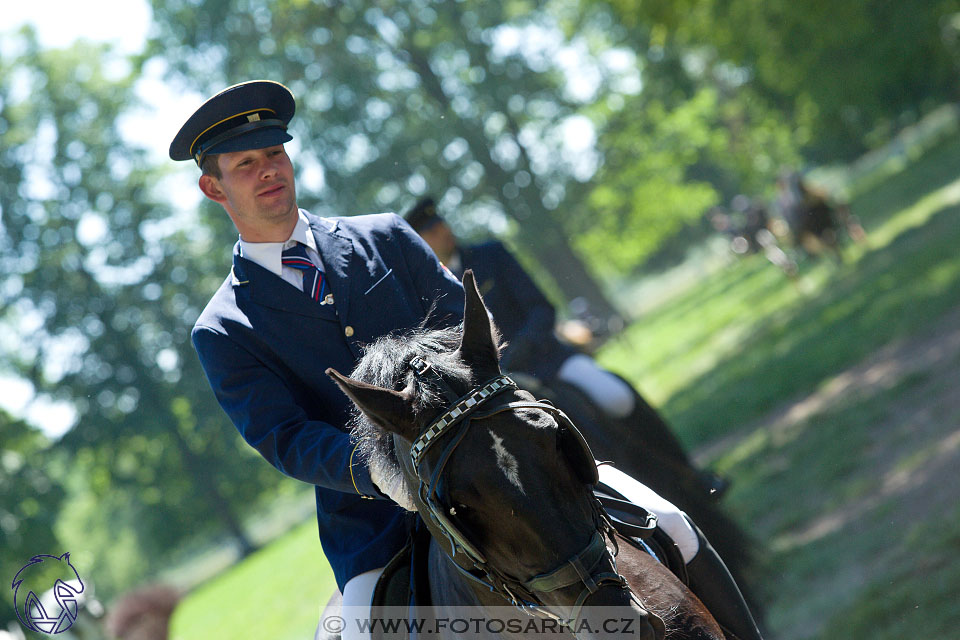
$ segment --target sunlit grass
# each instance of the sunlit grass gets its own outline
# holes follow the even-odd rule
[[[336,587],[331,570],[325,560],[318,540],[316,520],[311,519],[228,570],[194,590],[178,607],[174,617],[171,637],[175,640],[233,640],[239,638],[269,638],[273,640],[300,640],[312,638],[318,622],[320,610]]]
[[[701,443],[720,436],[770,410],[793,395],[809,392],[828,376],[852,364],[889,341],[906,336],[931,323],[960,299],[960,208],[954,204],[954,189],[945,189],[936,203],[907,209],[885,222],[883,230],[900,229],[900,235],[875,241],[878,247],[864,251],[859,259],[836,266],[825,262],[810,265],[794,284],[756,255],[679,296],[670,309],[652,311],[632,325],[624,339],[606,347],[600,358],[605,365],[626,375],[671,417],[688,444]]]
[[[882,348],[925,335],[960,303],[960,141],[953,140],[852,203],[868,232],[867,242],[845,248],[843,264],[803,263],[799,282],[793,284],[760,257],[751,256],[724,270],[707,274],[660,307],[649,309],[629,330],[628,338],[605,347],[601,361],[629,376],[661,409],[690,448],[713,444],[710,463],[734,481],[724,503],[767,547],[759,590],[767,596],[770,626],[784,639],[890,639],[906,637],[952,637],[959,625],[955,594],[960,592],[960,573],[952,560],[960,550],[960,509],[944,512],[938,504],[950,502],[950,487],[929,487],[931,504],[916,503],[908,487],[943,455],[943,438],[960,424],[960,415],[938,401],[960,362],[938,376],[921,371],[902,375],[892,384],[833,392],[832,381]],[[799,401],[821,396],[830,399],[807,413],[771,422],[770,415]],[[904,500],[913,508],[916,521],[903,516]],[[918,433],[920,422],[936,432]]]

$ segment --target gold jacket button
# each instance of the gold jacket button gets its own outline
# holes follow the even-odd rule
[[[346,326],[344,330],[346,337],[352,337],[354,333],[354,330],[352,326]]]

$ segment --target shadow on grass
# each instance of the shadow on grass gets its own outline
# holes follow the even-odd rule
[[[777,639],[828,638],[883,640],[939,637],[947,621],[956,622],[957,609],[945,594],[956,594],[960,588],[960,570],[942,570],[960,552],[960,509],[954,501],[960,481],[954,472],[957,458],[956,408],[942,400],[955,391],[955,381],[946,379],[960,367],[960,359],[945,359],[933,369],[907,374],[893,387],[879,386],[837,398],[837,404],[805,421],[759,430],[727,455],[740,458],[742,473],[729,498],[736,503],[763,539],[771,539],[760,580]]]
[[[960,591],[960,564],[952,561],[960,551],[960,508],[956,508],[942,519],[918,524],[905,523],[904,530],[894,532],[901,534],[906,544],[898,545],[888,561],[891,570],[882,576],[877,576],[858,591],[844,611],[833,616],[829,622],[830,633],[821,637],[868,638],[875,640],[892,640],[902,638],[954,638],[960,625],[960,607],[956,607],[956,596]]]
[[[780,273],[759,259],[751,260],[738,268],[718,276],[717,282],[708,284],[695,294],[678,301],[662,314],[651,313],[645,320],[645,327],[649,321],[666,326],[675,321],[682,323],[685,316],[698,313],[705,298],[727,300],[729,304],[714,304],[711,310],[713,323],[730,325],[745,317],[753,317],[757,307],[781,293],[788,282]],[[651,370],[656,370],[672,359],[707,348],[716,337],[711,331],[703,331],[694,338],[677,343],[660,355],[658,359],[645,363]],[[645,338],[644,327],[637,326],[628,338],[642,342]],[[733,294],[739,290],[752,291],[747,298]],[[739,329],[746,329],[740,324]]]
[[[960,146],[956,138],[944,141],[924,154],[925,155],[907,170],[877,185],[864,193],[857,196],[850,202],[851,208],[868,230],[885,222],[898,212],[925,196],[953,182],[960,173]]]

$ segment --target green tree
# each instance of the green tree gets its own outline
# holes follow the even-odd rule
[[[42,554],[59,555],[65,551],[55,534],[56,515],[66,493],[57,478],[49,471],[50,443],[40,431],[0,410],[0,524],[0,573],[7,587],[20,568],[34,555]],[[0,626],[16,620],[11,598],[3,597],[0,601]]]
[[[170,81],[208,94],[230,83],[261,76],[285,82],[298,98],[299,112],[294,124],[302,142],[297,157],[300,167],[301,203],[322,216],[405,209],[426,192],[437,195],[442,208],[451,211],[456,231],[466,234],[500,214],[512,221],[516,240],[552,273],[556,288],[569,298],[585,294],[601,312],[613,310],[567,240],[561,208],[567,190],[578,186],[571,163],[560,153],[561,129],[583,104],[565,94],[566,76],[550,56],[557,46],[541,51],[508,44],[521,38],[563,38],[554,19],[534,2],[441,2],[307,2],[288,0],[260,6],[241,0],[211,0],[201,3],[154,1],[153,6],[157,28],[150,52],[166,60],[173,71]]]
[[[773,105],[793,126],[810,130],[806,152],[812,160],[827,161],[852,157],[870,146],[884,142],[901,125],[928,109],[958,98],[956,49],[949,46],[957,41],[955,24],[960,5],[956,0],[868,0],[844,3],[815,0],[792,2],[785,0],[653,0],[641,3],[613,0],[602,3],[613,7],[619,19],[639,33],[647,33],[652,54],[672,47],[683,52],[686,62],[698,67],[742,74],[755,93]]]
[[[282,477],[253,455],[241,441],[206,387],[188,335],[208,291],[220,281],[210,264],[208,231],[175,220],[156,192],[164,177],[148,164],[144,151],[129,146],[119,132],[123,116],[136,102],[131,91],[138,65],[113,55],[108,48],[81,43],[68,50],[40,50],[29,29],[17,35],[15,57],[0,60],[0,291],[3,295],[0,323],[20,337],[15,344],[3,343],[11,371],[31,382],[39,395],[72,405],[77,423],[54,446],[69,458],[69,525],[60,527],[60,539],[94,565],[91,575],[108,591],[138,577],[132,574],[158,565],[169,551],[200,534],[228,529],[244,552],[251,547],[238,518]],[[117,556],[110,540],[131,539],[126,557]]]
[[[768,193],[781,166],[797,164],[804,133],[784,121],[776,106],[755,91],[741,68],[719,64],[699,50],[683,47],[661,25],[638,20],[645,10],[624,8],[611,15],[607,4],[593,2],[580,4],[598,16],[592,20],[600,25],[605,14],[609,25],[604,31],[607,50],[632,52],[642,91],[618,91],[616,86],[600,101],[586,109],[600,132],[597,146],[602,162],[587,191],[584,205],[571,216],[568,228],[581,252],[591,255],[596,269],[607,276],[631,277],[647,264],[664,265],[663,255],[666,251],[682,257],[684,244],[702,239],[711,229],[702,219],[709,207],[725,203],[737,193],[755,195]],[[582,20],[569,28],[583,29]]]

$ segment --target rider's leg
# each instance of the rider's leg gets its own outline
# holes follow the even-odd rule
[[[628,501],[643,507],[657,516],[657,524],[676,544],[683,558],[683,562],[688,563],[696,557],[700,547],[700,538],[691,522],[680,509],[645,485],[615,467],[601,464],[598,468],[600,482],[609,486],[624,496]]]
[[[365,572],[353,577],[344,585],[340,615],[342,626],[341,636],[342,640],[366,640],[370,638],[369,631],[360,631],[366,627],[364,622],[371,619],[371,607],[373,594],[378,580],[383,571],[383,567]],[[323,638],[323,619],[317,630],[315,638]],[[357,621],[363,621],[359,625]]]
[[[736,583],[723,561],[697,527],[695,527],[699,540],[699,551],[686,565],[690,588],[710,611],[723,629],[729,640],[761,640],[761,634],[745,600]]]
[[[320,622],[315,633],[314,640],[341,640],[340,628],[335,622],[331,624],[331,620],[337,621],[341,618],[342,608],[342,593],[336,588],[327,603],[321,611],[320,618]]]
[[[685,563],[691,589],[711,612],[728,634],[732,633],[735,640],[760,640],[760,635],[752,615],[737,584],[716,552],[699,530],[680,509],[641,483],[619,470],[609,465],[601,465],[598,469],[601,482],[616,490],[629,500],[657,515],[659,527],[676,543]]]

